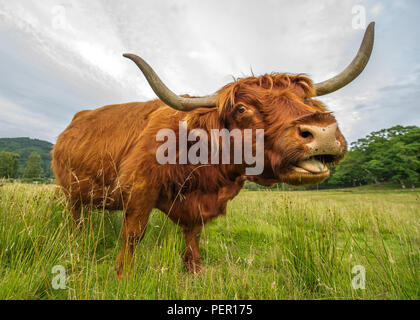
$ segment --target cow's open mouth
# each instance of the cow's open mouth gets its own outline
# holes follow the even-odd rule
[[[329,173],[329,165],[334,162],[334,156],[328,155],[323,155],[321,156],[313,156],[307,159],[298,162],[291,167],[295,172],[316,175],[324,175]]]
[[[320,183],[330,176],[329,166],[336,164],[340,160],[339,157],[332,155],[318,155],[305,158],[289,165],[281,171],[277,173],[270,167],[264,171],[263,175],[253,176],[248,176],[248,180],[264,186],[270,187],[276,183],[285,183],[297,186],[312,185]]]
[[[299,161],[291,166],[289,172],[281,176],[281,181],[293,185],[299,186],[304,185],[311,185],[320,183],[324,180],[329,177],[330,173],[329,166],[336,162],[336,157],[329,155],[320,155],[316,156],[313,156]]]

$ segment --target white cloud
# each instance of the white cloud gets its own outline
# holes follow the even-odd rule
[[[52,120],[45,116],[41,115],[36,112],[32,112],[21,106],[15,104],[0,97],[0,112],[2,116],[0,119],[0,135],[6,135],[5,129],[12,130],[18,130],[23,133],[18,136],[32,135],[32,133],[35,129],[38,138],[50,140],[52,134],[58,136],[61,128]]]
[[[370,12],[373,17],[376,17],[381,14],[384,9],[383,3],[379,2],[377,3],[371,8]]]
[[[3,88],[3,99],[18,105],[24,111],[39,105],[39,111],[32,114],[33,118],[49,124],[58,118],[52,107],[61,108],[68,122],[77,110],[97,105],[155,98],[154,94],[140,72],[131,61],[121,57],[123,52],[137,53],[149,62],[171,89],[178,93],[201,95],[212,93],[231,80],[231,76],[240,77],[250,75],[252,69],[255,74],[276,72],[307,73],[317,82],[330,77],[341,71],[352,59],[360,43],[363,32],[352,28],[352,8],[360,0],[329,1],[267,1],[263,3],[243,0],[221,1],[141,1],[127,0],[122,2],[49,0],[33,2],[0,0],[0,23],[20,36],[1,42],[0,47],[5,53],[10,45],[7,41],[14,41],[26,49],[12,54],[21,57],[18,63],[36,63],[49,68],[41,70],[37,78],[26,77],[23,85],[38,88],[43,77],[56,76],[56,88],[52,85],[42,91],[28,90],[26,100],[13,100],[8,92],[16,92],[16,88]],[[395,12],[377,1],[364,1],[368,14],[367,21],[377,19],[377,41],[372,61],[359,79],[346,88],[322,99],[335,111],[345,134],[352,139],[364,134],[370,128],[360,128],[369,117],[357,106],[376,106],[382,98],[381,88],[401,83],[401,79],[396,75],[407,60],[405,50],[392,51],[393,47],[388,44],[391,34],[398,39],[400,31],[397,24],[385,36],[381,31],[389,21],[401,21],[402,17],[394,17]],[[36,122],[28,120],[27,131],[34,137],[39,137],[40,129]],[[12,63],[11,53],[6,53],[0,64]],[[400,0],[394,6],[403,10],[410,4]],[[10,135],[21,135],[16,128],[10,131]],[[59,126],[64,129],[66,123],[60,118]],[[415,28],[408,28],[406,32],[416,33]],[[50,141],[56,136],[52,129]],[[14,117],[8,113],[11,122]]]

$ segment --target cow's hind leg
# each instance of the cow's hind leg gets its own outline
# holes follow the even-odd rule
[[[121,280],[125,266],[132,264],[135,245],[141,241],[145,233],[146,227],[150,213],[154,206],[156,193],[151,190],[148,192],[142,188],[132,192],[124,213],[123,227],[122,232],[122,247],[116,265],[116,273]]]
[[[201,265],[201,261],[199,249],[199,241],[202,229],[202,225],[198,225],[191,227],[183,227],[183,232],[186,245],[186,249],[184,257],[184,263],[187,270],[191,273],[196,274],[201,274],[204,270]]]

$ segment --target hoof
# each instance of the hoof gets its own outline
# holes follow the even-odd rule
[[[199,275],[204,273],[205,272],[205,268],[200,265],[202,264],[198,264],[193,262],[187,261],[189,262],[185,262],[185,266],[188,272],[195,275]]]

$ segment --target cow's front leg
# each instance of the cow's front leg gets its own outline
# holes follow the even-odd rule
[[[125,267],[132,264],[135,245],[141,241],[145,233],[148,220],[150,213],[154,206],[155,195],[156,193],[151,192],[152,190],[147,191],[143,188],[137,188],[137,190],[133,191],[127,204],[124,214],[122,233],[122,247],[116,265],[117,276],[121,279]]]
[[[184,264],[188,271],[194,274],[201,274],[204,270],[201,265],[201,261],[199,249],[199,241],[202,229],[202,225],[197,225],[199,226],[185,227],[183,228],[183,232],[186,245],[186,251],[184,257]]]
[[[80,203],[81,202],[77,200],[75,201],[70,201],[70,208],[72,220],[73,229],[76,230],[81,230],[83,226],[83,220],[81,216],[82,207]]]

